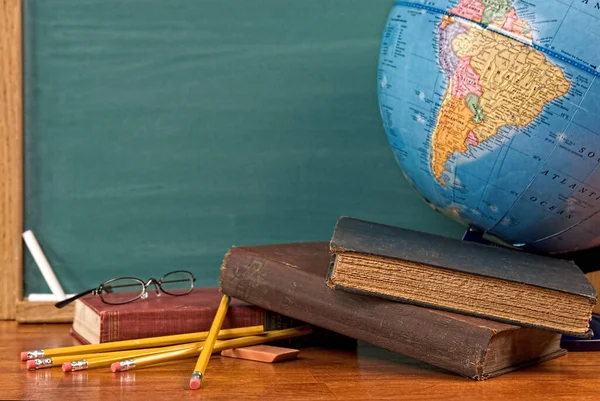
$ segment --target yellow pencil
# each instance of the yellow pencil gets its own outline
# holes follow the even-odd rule
[[[234,339],[217,341],[213,348],[213,352],[218,352],[227,349],[250,346],[278,340],[310,334],[312,330],[310,326],[303,326],[301,327],[267,332],[263,335],[247,336]],[[116,372],[125,371],[137,368],[150,366],[159,363],[182,359],[197,356],[201,351],[203,347],[202,346],[195,348],[185,349],[169,352],[138,357],[116,362],[111,365],[111,371]]]
[[[68,363],[75,360],[84,360],[92,358],[111,357],[117,361],[127,357],[134,353],[137,355],[145,355],[184,348],[188,348],[203,343],[199,342],[192,343],[187,343],[164,347],[148,348],[144,348],[131,351],[120,351],[100,353],[94,353],[71,355],[57,356],[34,359],[35,360],[28,360],[26,364],[27,369],[34,370],[58,366]],[[83,370],[81,369],[72,369],[75,370]]]
[[[122,351],[107,353],[90,354],[91,356],[74,360],[73,359],[67,360],[70,356],[56,357],[51,359],[63,360],[62,367],[63,372],[71,372],[96,368],[109,367],[115,362],[121,361],[126,358],[134,358],[143,356],[160,354],[166,352],[171,352],[180,350],[197,349],[203,345],[203,342],[197,342],[195,343],[188,343],[156,348],[148,348],[130,351]]]
[[[63,365],[63,371],[64,369],[64,364],[74,361],[87,360],[87,359],[96,358],[112,357],[117,361],[128,357],[133,354],[140,356],[186,348],[197,346],[202,344],[202,342],[195,342],[191,343],[186,343],[162,347],[148,348],[100,353],[94,353],[71,355],[57,356],[41,358],[27,361],[26,366],[28,370],[35,370]],[[73,371],[86,369],[73,369]]]
[[[32,359],[68,355],[85,354],[137,349],[141,348],[165,346],[193,342],[203,341],[208,337],[209,331],[192,333],[128,340],[113,342],[56,348],[45,350],[39,350],[25,351],[21,353],[21,360],[24,361]],[[218,335],[220,339],[233,338],[243,336],[259,334],[264,332],[264,327],[261,325],[240,328],[221,330]]]
[[[230,298],[229,296],[224,294],[210,328],[208,336],[207,336],[189,383],[189,387],[194,390],[200,387],[203,377],[206,368],[211,355],[212,355],[214,344],[217,339],[217,335],[220,330],[229,306]]]
[[[167,362],[191,357],[197,357],[200,353],[203,347],[202,346],[191,348],[178,350],[156,354],[130,358],[116,362],[111,364],[111,370],[113,373],[131,370],[137,367],[144,367],[163,362]]]
[[[110,357],[115,357],[117,361],[128,357],[133,353],[140,356],[150,354],[166,351],[170,351],[182,348],[194,346],[202,342],[195,342],[193,343],[187,343],[164,347],[146,348],[130,351],[130,350],[99,353],[94,353],[71,355],[56,356],[40,358],[27,361],[26,366],[28,370],[34,370],[64,365],[63,364],[73,361],[86,360],[91,358]],[[83,370],[81,369],[72,369],[75,370]]]

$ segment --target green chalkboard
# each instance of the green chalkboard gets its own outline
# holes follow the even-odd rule
[[[143,278],[182,268],[193,270],[200,285],[217,285],[221,260],[231,245],[329,239],[338,216],[345,215],[453,236],[461,235],[462,227],[430,209],[406,183],[392,156],[380,120],[376,95],[376,75],[380,36],[393,0],[24,0],[25,160],[25,226],[36,234],[67,293],[89,288],[115,276],[132,275]],[[25,293],[49,291],[27,252],[24,273]]]

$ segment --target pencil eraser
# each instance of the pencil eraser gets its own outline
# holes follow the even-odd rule
[[[28,370],[35,370],[36,366],[36,364],[35,360],[29,360],[26,362],[26,366]]]
[[[201,380],[198,378],[192,378],[191,380],[190,378],[189,387],[190,389],[195,390],[199,389],[201,385]]]
[[[119,362],[115,362],[111,364],[111,371],[114,373],[119,372],[121,370],[121,366]]]
[[[275,363],[294,359],[299,355],[299,350],[267,345],[254,345],[256,346],[243,347],[225,350],[221,351],[222,356],[248,360],[269,363]]]
[[[63,372],[71,372],[72,370],[72,366],[71,362],[66,362],[62,364],[62,368]]]
[[[28,353],[27,351],[23,351],[22,353],[21,351],[20,357],[22,361],[27,361],[28,359]]]

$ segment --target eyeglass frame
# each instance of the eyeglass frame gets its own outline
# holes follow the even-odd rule
[[[99,287],[82,292],[58,302],[53,305],[57,308],[62,308],[82,297],[89,294],[95,295],[99,295],[101,299],[105,304],[112,305],[121,305],[133,302],[141,298],[146,298],[148,294],[147,288],[151,285],[154,285],[157,296],[160,296],[160,291],[172,296],[181,296],[189,294],[193,290],[196,279],[191,272],[184,270],[175,270],[162,275],[158,280],[152,277],[149,278],[146,282],[136,277],[119,277],[108,280],[102,283]],[[135,280],[139,282],[143,287],[143,289],[138,296],[129,300],[121,302],[107,302],[102,296],[102,290],[109,284],[115,281],[124,279]],[[186,273],[190,275],[191,283],[189,290],[185,293],[175,294],[164,290],[161,285],[164,277],[175,273]]]

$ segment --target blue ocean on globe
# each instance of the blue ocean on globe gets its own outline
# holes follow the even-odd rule
[[[394,155],[407,179],[429,204],[450,217],[511,244],[537,252],[560,253],[586,249],[600,245],[600,100],[600,48],[596,41],[600,32],[600,5],[597,1],[519,0],[430,0],[426,1],[396,1],[383,31],[378,70],[378,93],[381,116]]]

